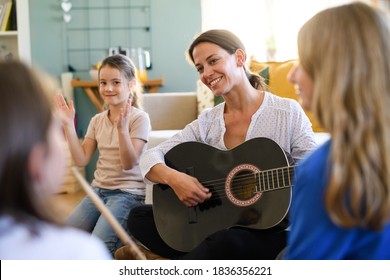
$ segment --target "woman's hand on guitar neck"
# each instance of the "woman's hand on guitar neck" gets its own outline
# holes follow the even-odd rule
[[[210,198],[212,194],[209,190],[202,185],[196,178],[179,171],[173,169],[165,165],[161,164],[157,164],[151,169],[147,175],[147,178],[152,181],[161,183],[170,186],[173,190],[181,202],[182,202],[188,207],[194,206],[199,204]]]

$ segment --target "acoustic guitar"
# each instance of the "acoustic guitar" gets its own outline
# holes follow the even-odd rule
[[[267,229],[278,225],[286,216],[290,206],[291,196],[291,188],[295,167],[289,166],[287,156],[278,144],[269,138],[255,138],[245,142],[231,150],[223,151],[199,142],[186,142],[173,147],[165,156],[165,161],[168,166],[197,178],[201,184],[210,189],[212,197],[208,200],[194,207],[188,207],[183,204],[169,186],[161,184],[153,185],[153,209],[156,226],[161,238],[173,249],[184,252],[189,252],[208,236],[219,230],[236,226],[257,229]]]

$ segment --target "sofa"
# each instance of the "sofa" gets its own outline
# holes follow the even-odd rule
[[[185,125],[196,119],[199,113],[199,107],[203,105],[198,101],[198,92],[176,92],[174,93],[163,93],[145,94],[143,97],[143,102],[144,110],[150,115],[152,129],[148,144],[148,148],[154,147],[172,136],[180,130],[185,127]],[[316,143],[320,144],[329,139],[329,134],[321,129],[317,130],[313,127],[315,134]]]
[[[222,101],[215,97],[209,89],[202,83],[198,80],[197,85],[197,90],[193,92],[157,93],[143,95],[143,104],[145,111],[149,113],[152,129],[148,144],[148,148],[152,148],[175,134],[187,124],[196,119],[199,114],[206,108],[211,107]],[[279,62],[259,62],[254,57],[250,57],[247,67],[250,71],[258,73],[263,77],[267,86],[267,90],[279,96],[290,98],[297,100],[298,98],[295,91],[294,85],[289,82],[287,77],[289,72],[295,64],[297,60],[291,60]],[[317,144],[321,144],[329,139],[330,135],[320,126],[310,112],[305,112],[311,121]],[[152,185],[147,185],[146,203],[152,203]]]
[[[150,148],[155,146],[173,135],[187,124],[196,119],[199,114],[206,108],[216,105],[220,100],[216,99],[210,90],[198,80],[196,92],[155,93],[143,95],[143,103],[145,111],[148,112],[151,120],[152,130],[148,146]],[[268,87],[268,91],[280,96],[294,99],[298,99],[293,85],[288,81],[287,77],[288,73],[297,61],[291,60],[280,62],[259,62],[253,57],[251,57],[247,67],[253,72],[257,72],[262,75]],[[325,141],[329,138],[329,134],[322,129],[310,112],[305,112],[311,121],[316,138],[317,143],[321,143]]]

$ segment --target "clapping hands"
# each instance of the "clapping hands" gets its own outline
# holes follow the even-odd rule
[[[128,131],[130,119],[130,117],[132,109],[132,103],[131,99],[128,99],[123,108],[120,108],[120,113],[118,117],[115,121],[118,130],[121,130]]]

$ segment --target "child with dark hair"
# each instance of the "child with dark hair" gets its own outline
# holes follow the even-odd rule
[[[56,221],[54,206],[50,204],[52,195],[60,189],[66,170],[66,156],[62,144],[64,140],[59,115],[52,110],[54,97],[58,89],[49,85],[53,85],[52,80],[41,72],[32,69],[19,62],[0,62],[0,75],[2,79],[0,85],[0,93],[1,97],[0,108],[1,116],[0,129],[1,133],[0,158],[0,259],[38,259],[42,260],[51,259],[67,260],[80,259],[108,259],[112,258],[102,241],[82,231],[62,225]]]

